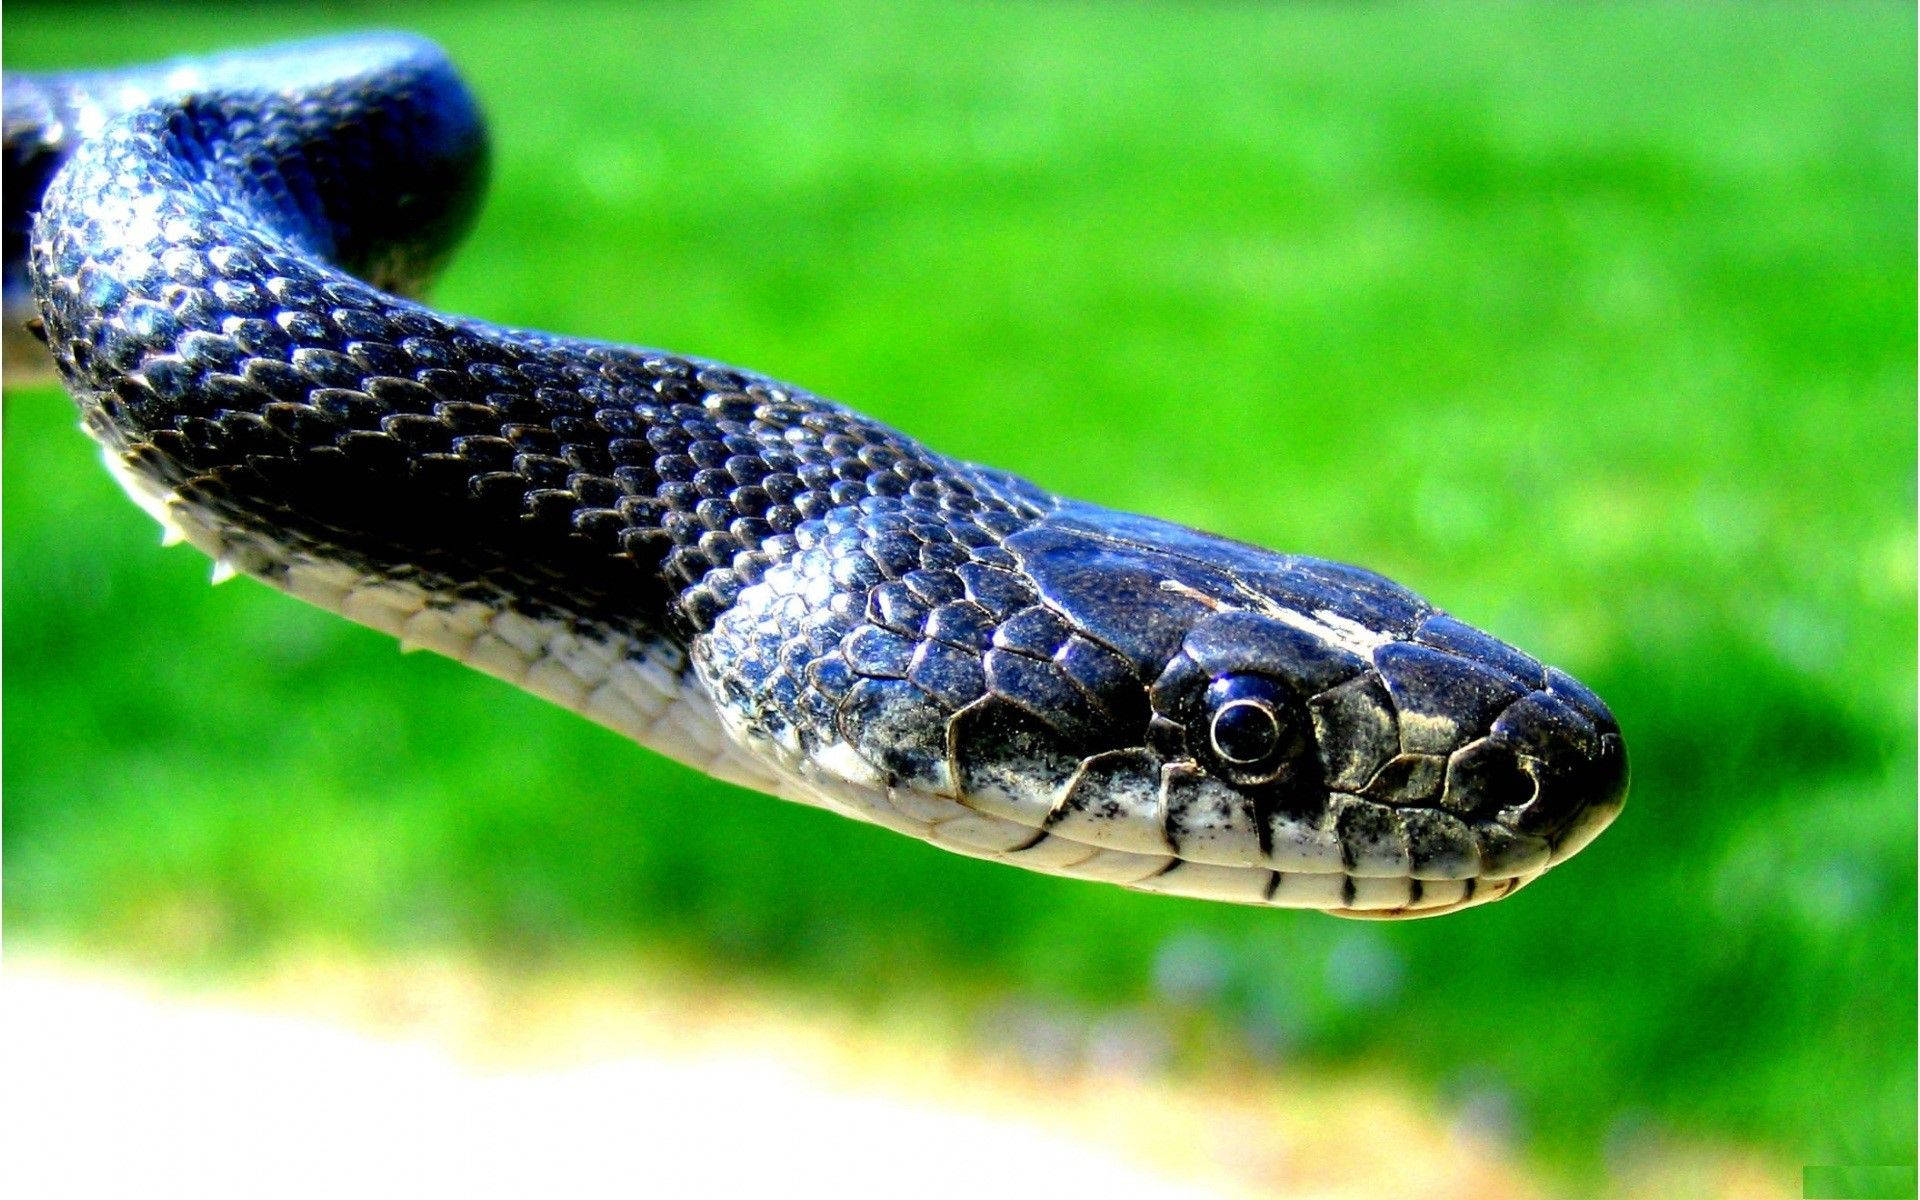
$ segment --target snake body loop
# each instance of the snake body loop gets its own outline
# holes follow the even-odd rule
[[[971,855],[1163,893],[1377,916],[1434,914],[1504,896],[1591,841],[1623,803],[1626,762],[1617,724],[1591,691],[1374,574],[1068,500],[1012,476],[946,457],[864,416],[773,379],[695,358],[498,327],[412,302],[473,216],[488,154],[479,109],[440,50],[415,38],[380,34],[116,73],[7,79],[8,269],[91,433],[134,498],[220,565],[528,688],[712,774],[884,825]]]

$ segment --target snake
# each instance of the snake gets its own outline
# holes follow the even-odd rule
[[[1165,895],[1376,918],[1438,915],[1508,896],[1590,843],[1623,808],[1629,773],[1619,723],[1593,690],[1375,573],[1077,501],[1000,470],[949,457],[859,412],[768,376],[680,353],[577,339],[438,312],[419,299],[477,216],[492,151],[480,105],[443,49],[409,33],[362,33],[112,70],[8,75],[4,87],[9,378],[57,372],[111,473],[165,531],[213,558],[215,580],[237,574],[517,685],[719,779],[879,825],[968,856]]]

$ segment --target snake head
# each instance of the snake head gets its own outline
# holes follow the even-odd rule
[[[1458,621],[1381,576],[1341,564],[1275,553],[1155,520],[1071,503],[1005,542],[1064,634],[1029,648],[1010,643],[988,694],[950,721],[948,753],[964,803],[1042,831],[1020,851],[1069,874],[1099,873],[1148,890],[1330,910],[1356,916],[1427,915],[1501,897],[1591,842],[1623,805],[1627,767],[1618,726],[1604,704],[1577,681]]]

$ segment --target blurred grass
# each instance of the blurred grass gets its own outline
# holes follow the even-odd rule
[[[479,229],[435,299],[498,320],[670,347],[752,365],[850,402],[940,446],[1092,499],[1381,569],[1595,685],[1623,721],[1636,775],[1627,814],[1594,848],[1512,903],[1392,928],[1154,898],[987,866],[701,778],[518,693],[244,582],[210,591],[197,555],[155,548],[155,529],[105,479],[57,393],[9,391],[5,433],[5,915],[9,932],[189,960],[241,956],[304,940],[551,957],[644,947],[851,1006],[1060,1004],[1178,1016],[1191,1066],[1243,1055],[1404,1071],[1466,1108],[1494,1096],[1512,1133],[1541,1158],[1584,1173],[1651,1131],[1760,1141],[1791,1162],[1910,1162],[1915,1098],[1914,13],[1889,5],[1482,7],[573,5],[478,4],[335,9],[9,7],[9,67],[125,61],[340,27],[399,24],[440,38],[468,72],[495,120],[497,178]]]

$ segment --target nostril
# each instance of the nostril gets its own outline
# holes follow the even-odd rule
[[[1460,749],[1449,758],[1444,789],[1440,802],[1441,807],[1463,817],[1484,820],[1498,813],[1532,804],[1539,794],[1539,781],[1510,749],[1483,738]]]
[[[1546,764],[1534,762],[1528,764],[1537,775],[1536,793],[1523,804],[1503,811],[1500,816],[1501,821],[1518,831],[1538,836],[1552,838],[1584,808],[1580,789],[1565,771],[1556,771]]]
[[[1538,793],[1528,804],[1502,815],[1502,820],[1517,830],[1548,838],[1554,844],[1557,857],[1564,857],[1585,844],[1610,822],[1623,804],[1626,781],[1626,768],[1622,741],[1617,733],[1607,733],[1563,745],[1552,756],[1542,759],[1522,758],[1523,765],[1539,779]]]

